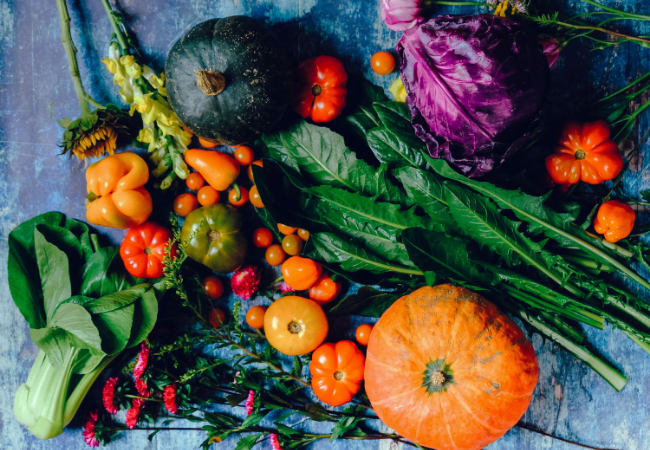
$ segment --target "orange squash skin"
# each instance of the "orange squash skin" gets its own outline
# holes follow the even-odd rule
[[[528,407],[539,373],[536,356],[532,345],[518,326],[492,303],[467,289],[446,284],[433,287],[424,287],[398,300],[382,316],[374,327],[368,344],[365,371],[366,392],[376,413],[385,424],[406,438],[422,445],[440,450],[479,450],[498,439],[517,423]],[[443,360],[450,380],[440,392],[428,392],[423,383],[428,362]]]

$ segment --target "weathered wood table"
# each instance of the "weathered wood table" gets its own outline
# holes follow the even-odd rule
[[[36,439],[13,418],[13,400],[17,387],[24,382],[38,351],[29,338],[28,327],[10,297],[7,282],[7,235],[14,226],[38,214],[55,209],[71,217],[84,219],[85,169],[76,161],[58,155],[61,131],[54,119],[77,116],[79,111],[60,38],[59,22],[54,0],[0,0],[0,449],[85,449],[78,420],[59,437],[47,442]],[[398,74],[380,78],[369,69],[369,58],[375,51],[392,49],[400,35],[383,26],[378,0],[117,0],[115,7],[121,11],[146,60],[157,70],[162,69],[168,49],[188,26],[209,18],[243,14],[268,21],[295,60],[320,54],[332,54],[341,58],[350,72],[362,74],[387,88]],[[594,446],[631,450],[650,449],[650,357],[621,333],[611,328],[598,333],[586,330],[597,349],[631,379],[620,394],[588,368],[537,335],[532,337],[538,355],[541,373],[532,403],[522,421],[555,435]],[[574,42],[563,52],[554,73],[549,103],[563,117],[598,97],[621,87],[650,68],[650,50],[629,44],[602,51],[590,51],[589,44]],[[106,55],[111,31],[100,0],[69,0],[73,39],[78,48],[81,73],[86,88],[100,103],[120,102],[108,72],[99,60]],[[114,449],[139,449],[150,448],[183,449],[197,448],[205,434],[197,432],[160,432],[150,444],[146,432],[125,432],[109,446]],[[489,449],[500,450],[537,450],[578,448],[516,427]],[[632,197],[641,189],[650,188],[645,160],[650,148],[644,146],[625,178],[625,187]],[[332,444],[323,440],[314,448],[393,448],[391,443],[337,441]],[[637,0],[603,1],[610,5],[650,15],[650,2]],[[485,7],[443,8],[440,13],[468,13],[489,12]],[[650,36],[650,23],[625,30],[631,33]],[[335,325],[341,335],[350,336],[350,319]],[[564,8],[583,11],[592,6],[564,1]],[[650,115],[641,116],[639,130],[647,130]],[[225,450],[235,448],[235,439],[217,445]],[[111,238],[118,243],[123,232],[110,232]]]

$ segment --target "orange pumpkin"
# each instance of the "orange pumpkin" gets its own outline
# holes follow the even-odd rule
[[[467,289],[446,284],[434,287],[424,287],[396,301],[382,316],[373,328],[367,350],[365,373],[366,393],[376,413],[385,424],[406,438],[423,446],[444,450],[479,450],[498,439],[517,423],[528,407],[538,378],[539,369],[533,347],[519,327],[492,303]]]

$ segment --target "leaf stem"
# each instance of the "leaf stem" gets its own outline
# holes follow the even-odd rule
[[[120,45],[122,55],[124,56],[128,55],[128,50],[129,46],[127,42],[123,32],[117,23],[114,15],[115,13],[112,9],[108,1],[109,0],[101,0],[107,15],[112,28]]]
[[[67,5],[65,0],[56,0],[57,7],[61,29],[61,41],[65,49],[69,67],[70,73],[72,77],[74,87],[81,111],[81,117],[87,116],[91,113],[87,95],[83,87],[76,56],[77,50],[73,42],[70,29],[70,18],[68,12]]]

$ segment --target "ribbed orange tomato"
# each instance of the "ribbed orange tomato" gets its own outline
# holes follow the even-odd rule
[[[533,347],[519,327],[493,304],[467,289],[446,284],[434,287],[424,287],[396,301],[381,317],[374,327],[368,345],[365,372],[365,389],[374,410],[383,422],[402,436],[423,446],[444,450],[479,450],[498,439],[517,423],[528,407],[540,372]]]
[[[270,305],[264,316],[264,330],[269,343],[280,352],[286,355],[303,355],[316,349],[326,338],[329,328],[326,316],[320,305],[306,298],[295,296],[286,296],[279,299]]]
[[[339,406],[351,401],[353,397],[360,389],[364,376],[365,356],[352,341],[345,340],[335,343],[325,343],[314,351],[310,365],[310,370],[312,377],[312,387],[316,396],[325,403],[332,406]]]

